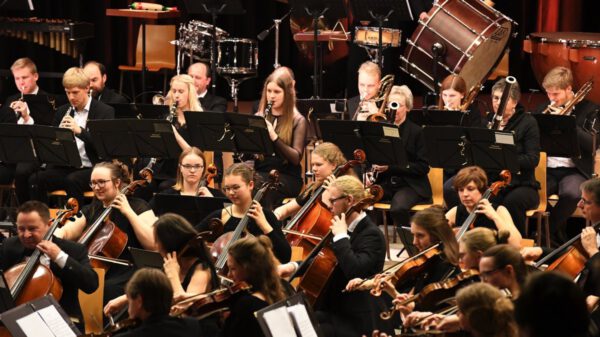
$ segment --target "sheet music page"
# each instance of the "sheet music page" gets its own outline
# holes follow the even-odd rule
[[[268,326],[270,331],[273,336],[282,337],[297,337],[294,327],[287,310],[285,306],[277,308],[264,313],[263,318]]]
[[[55,336],[62,337],[77,337],[71,328],[65,320],[60,314],[55,307],[51,305],[37,311],[46,324],[50,329]]]
[[[292,315],[297,326],[300,332],[300,337],[318,337],[315,329],[311,321],[306,308],[303,304],[297,304],[287,308],[287,311]]]
[[[36,312],[35,312],[16,320],[16,322],[23,332],[27,337],[34,337],[47,336],[49,337],[54,336],[53,333],[42,319],[40,315]]]

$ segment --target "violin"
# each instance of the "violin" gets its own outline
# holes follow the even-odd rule
[[[430,308],[434,307],[442,303],[447,299],[453,296],[457,290],[467,285],[479,280],[479,271],[471,269],[457,275],[453,278],[448,279],[444,281],[432,283],[426,286],[417,294],[395,305],[387,311],[381,313],[380,318],[384,320],[389,320],[396,311],[398,306],[402,306],[414,302],[420,303],[423,307]]]
[[[243,293],[248,293],[251,288],[246,282],[240,282],[231,286],[227,286],[207,293],[193,295],[188,297],[173,304],[171,316],[178,316],[183,315],[200,319],[207,317],[217,312],[227,311],[234,300],[236,298]]]
[[[200,190],[204,187],[208,186],[213,180],[217,175],[218,173],[217,167],[212,163],[207,166],[206,170],[207,172],[205,178],[201,180],[200,184],[198,186],[197,193],[196,191],[196,196],[200,196]]]
[[[120,229],[117,225],[110,221],[109,217],[113,209],[112,204],[105,209],[81,236],[78,242],[88,247],[88,254],[98,256],[103,256],[109,258],[116,258],[122,254],[127,244],[128,238],[127,234]],[[143,178],[132,182],[119,191],[122,194],[130,195],[139,187],[147,184],[153,179],[150,170],[144,170],[140,173]],[[110,265],[99,259],[92,259],[90,262],[93,267],[108,269]]]
[[[506,170],[500,171],[500,178],[502,179],[491,184],[489,188],[483,193],[481,200],[488,199],[493,196],[497,196],[500,190],[504,188],[510,184],[512,177],[510,171]],[[456,234],[457,241],[459,241],[468,229],[472,229],[478,215],[476,211],[477,207],[471,212],[467,218],[460,227]]]
[[[16,306],[44,296],[51,293],[55,299],[60,300],[63,290],[60,280],[56,278],[49,267],[39,263],[39,259],[43,255],[40,250],[36,248],[27,261],[16,265],[7,270],[4,275],[12,297],[15,301]],[[56,229],[63,225],[70,218],[76,215],[80,209],[76,198],[70,198],[67,204],[67,208],[59,212],[44,236],[42,240],[50,241]]]
[[[317,245],[321,238],[325,236],[328,231],[331,224],[332,215],[328,208],[321,202],[321,197],[326,188],[322,185],[314,191],[309,199],[303,206],[294,216],[285,227],[283,231],[287,233],[286,238],[292,247],[303,247],[303,259]],[[336,177],[346,173],[352,167],[360,164],[364,162],[366,158],[366,153],[362,150],[358,149],[354,151],[354,159],[336,167],[332,174]]]

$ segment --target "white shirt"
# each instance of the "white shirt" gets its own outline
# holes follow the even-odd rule
[[[361,212],[348,226],[348,232],[352,233],[355,229],[359,222],[363,220],[367,215],[365,212]],[[335,242],[344,238],[348,238],[349,239],[350,237],[348,233],[339,233],[333,237],[332,241]]]
[[[91,103],[92,99],[88,97],[88,100],[84,108],[81,112],[76,111],[74,115],[74,119],[76,123],[82,130],[86,128],[87,121],[89,113]],[[77,146],[81,159],[82,163],[82,167],[92,167],[92,164],[86,152],[85,147],[85,143],[79,137],[75,137],[76,142]]]
[[[575,167],[575,163],[574,162],[571,158],[565,157],[548,157],[547,160],[547,167],[550,168],[568,167],[570,168]],[[555,111],[551,109],[551,114],[558,114],[559,111]]]

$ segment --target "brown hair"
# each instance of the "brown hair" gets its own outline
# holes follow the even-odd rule
[[[129,297],[134,298],[142,295],[142,306],[144,310],[153,315],[167,315],[170,311],[171,305],[173,298],[173,289],[167,277],[163,271],[152,268],[142,268],[134,273],[132,277],[128,282],[126,286],[125,291]]]
[[[261,292],[266,297],[267,303],[272,304],[285,298],[285,296],[280,279],[277,273],[276,260],[272,251],[272,244],[270,240],[267,236],[262,235],[258,237],[249,236],[237,241],[230,247],[229,252],[230,256],[234,259],[247,276],[246,282],[250,284],[254,290]]]
[[[121,184],[119,188],[125,187],[123,185],[129,184],[131,175],[130,171],[128,166],[117,160],[114,160],[110,162],[100,162],[95,165],[93,169],[100,168],[105,168],[109,169],[111,175],[111,179],[119,179]]]
[[[249,183],[254,180],[254,173],[255,175],[254,169],[244,163],[235,163],[227,168],[224,172],[223,177],[226,177],[232,175],[240,176],[245,183]]]
[[[482,257],[492,257],[494,262],[495,269],[503,268],[509,265],[513,267],[517,283],[522,286],[524,284],[527,273],[526,265],[524,260],[518,249],[507,244],[499,244],[488,249],[483,253]]]
[[[296,113],[295,109],[296,103],[296,95],[293,84],[293,79],[287,72],[275,71],[265,80],[259,106],[259,110],[264,112],[267,102],[267,87],[269,83],[274,83],[284,91],[284,99],[282,108],[283,112],[283,115],[279,117],[276,129],[277,133],[283,142],[289,145],[292,145],[293,135],[293,125],[294,117]],[[271,113],[269,116],[269,122],[273,123],[275,118]]]
[[[479,192],[484,193],[488,186],[488,181],[486,172],[478,166],[471,166],[461,169],[456,175],[453,184],[454,189],[458,191],[459,189],[464,188],[468,185],[471,181],[474,182]]]
[[[476,283],[458,290],[456,297],[457,305],[459,310],[466,318],[474,336],[497,337],[518,337],[518,330],[514,318],[514,308],[511,300],[504,296],[501,291],[490,285],[485,283]]]
[[[449,74],[442,82],[440,88],[440,93],[448,89],[452,89],[466,96],[467,92],[467,88],[465,80],[461,77],[457,75]],[[441,95],[440,96],[438,106],[440,110],[444,109],[444,102]]]
[[[582,183],[580,187],[582,191],[584,191],[587,193],[592,195],[592,202],[597,205],[600,205],[600,179],[598,178],[592,178]]]
[[[478,227],[473,229],[466,232],[461,239],[468,251],[473,252],[479,251],[484,252],[490,248],[498,244],[503,244],[507,243],[511,232],[505,230],[497,231],[488,228],[482,227]]]
[[[432,206],[414,214],[410,221],[414,223],[425,230],[431,237],[432,241],[437,242],[442,242],[444,253],[448,261],[457,266],[459,257],[458,248],[458,244],[451,228],[445,216],[444,210],[439,206]]]
[[[187,148],[181,152],[178,161],[178,165],[180,166],[184,158],[191,154],[194,154],[198,156],[202,159],[202,164],[204,167],[202,170],[201,179],[203,178],[206,172],[206,160],[203,152],[198,148],[193,146]],[[172,188],[180,192],[183,187],[183,176],[181,172],[181,168],[177,169],[176,182]]]
[[[35,200],[30,200],[20,205],[17,210],[16,214],[24,213],[28,213],[37,212],[41,218],[46,224],[50,218],[49,208],[45,203]]]

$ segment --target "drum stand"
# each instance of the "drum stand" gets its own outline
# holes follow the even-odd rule
[[[217,26],[217,16],[222,13],[227,5],[225,2],[220,8],[214,7],[208,8],[203,2],[202,6],[206,12],[211,14],[212,22],[212,26],[210,32],[212,37],[211,46],[210,67],[211,65],[211,90],[212,94],[216,94],[216,82],[217,74],[216,65],[217,57],[216,53],[217,49],[217,36],[216,32]]]
[[[257,39],[261,41],[263,41],[268,35],[270,31],[274,28],[275,28],[275,58],[274,65],[273,65],[275,69],[279,68],[281,65],[279,62],[279,35],[280,29],[279,27],[281,23],[285,18],[291,14],[291,10],[284,15],[284,16],[279,19],[274,19],[274,24],[269,28],[258,34]]]
[[[424,106],[437,105],[438,103],[439,91],[440,87],[439,86],[438,73],[437,68],[441,58],[446,53],[446,49],[445,45],[439,42],[435,42],[431,47],[433,55],[432,69],[433,87],[433,91],[428,92],[425,97]]]
[[[308,15],[312,17],[313,21],[313,51],[314,55],[313,68],[313,96],[310,98],[318,99],[321,87],[322,78],[321,77],[321,60],[319,50],[318,34],[319,36],[318,22],[319,18],[325,14],[330,8],[326,7],[322,10],[319,9],[312,11],[307,7],[304,8]]]
[[[388,21],[388,19],[394,11],[393,9],[390,9],[388,13],[385,15],[374,14],[371,9],[369,12],[370,16],[378,22],[378,46],[374,53],[368,47],[366,47],[369,54],[373,62],[377,63],[382,70],[383,68],[383,37],[382,32],[383,26],[383,22]],[[372,52],[374,55],[375,59],[371,56]]]
[[[234,105],[233,106],[233,112],[238,112],[238,88],[241,83],[246,80],[250,78],[251,77],[241,78],[233,78],[228,76],[224,76],[231,88],[231,96],[233,100]]]

